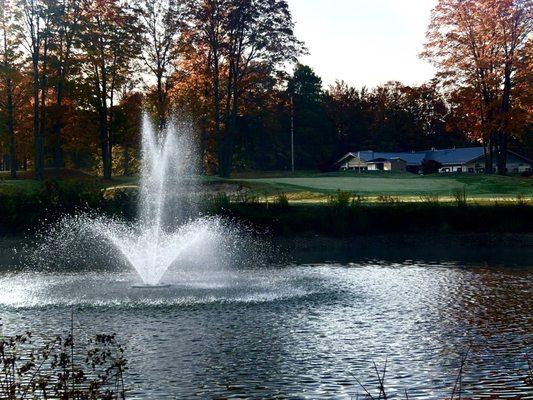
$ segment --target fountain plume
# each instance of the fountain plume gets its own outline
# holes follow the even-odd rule
[[[195,157],[192,125],[182,121],[179,128],[173,119],[161,132],[157,132],[145,113],[142,124],[142,162],[139,192],[140,196],[138,221],[131,226],[119,222],[101,218],[91,221],[90,229],[98,235],[105,237],[136,270],[144,283],[148,285],[159,285],[166,271],[175,263],[199,246],[212,250],[218,248],[222,241],[221,228],[221,221],[215,218],[193,218],[195,201],[191,198],[194,191],[194,175]]]
[[[165,283],[180,284],[194,280],[210,281],[230,278],[230,269],[240,266],[259,265],[262,261],[262,245],[251,237],[251,228],[241,226],[219,217],[201,215],[198,205],[201,198],[196,176],[196,155],[192,125],[186,119],[181,122],[171,121],[162,131],[157,132],[145,114],[142,125],[142,159],[139,183],[138,216],[132,223],[93,212],[67,216],[38,235],[34,248],[27,252],[26,265],[38,265],[44,270],[56,271],[62,268],[114,269],[118,266],[134,268],[144,285],[156,286]]]
[[[217,242],[219,224],[214,219],[191,219],[190,210],[184,210],[191,205],[191,201],[184,202],[191,190],[184,190],[185,185],[191,185],[194,160],[192,133],[191,125],[182,124],[180,131],[173,120],[160,132],[156,132],[148,116],[144,113],[142,125],[142,162],[140,184],[139,218],[136,224],[129,226],[103,219],[93,221],[91,229],[106,238],[136,270],[146,285],[158,285],[169,267],[188,249],[200,242],[206,246],[216,246]]]

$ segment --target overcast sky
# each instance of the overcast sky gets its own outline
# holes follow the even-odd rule
[[[431,9],[437,0],[288,0],[296,25],[296,33],[299,39],[304,40],[310,52],[309,56],[302,57],[301,62],[310,65],[322,78],[326,86],[339,79],[359,88],[364,85],[370,87],[392,80],[398,80],[408,84],[422,83],[434,76],[434,69],[427,61],[419,59],[418,55],[422,49]]]

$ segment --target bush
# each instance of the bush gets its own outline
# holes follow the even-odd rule
[[[75,339],[72,332],[67,337],[58,336],[47,341],[45,345],[38,345],[34,340],[31,331],[21,335],[0,338],[0,399],[47,399],[51,398],[60,399],[107,399],[112,400],[125,398],[125,387],[123,378],[127,363],[124,357],[125,347],[117,341],[115,335],[97,335],[82,346],[82,355],[74,362],[73,356],[75,347]],[[81,345],[76,341],[77,351]]]
[[[352,198],[352,194],[349,192],[338,190],[335,195],[330,196],[328,200],[328,204],[333,207],[339,209],[344,209],[349,207],[351,203]]]
[[[377,197],[377,201],[381,203],[390,204],[396,204],[400,203],[400,202],[399,198],[387,195],[381,195]]]
[[[224,192],[220,192],[215,195],[208,200],[208,212],[210,213],[219,214],[224,212],[224,211],[229,209],[231,201],[228,195]]]
[[[114,190],[110,196],[106,196],[101,208],[105,213],[122,217],[131,220],[135,218],[137,209],[138,192],[125,189],[121,189],[117,190]]]
[[[439,204],[439,196],[436,194],[423,194],[419,196],[421,202],[427,204],[431,205],[435,205]]]
[[[289,202],[288,198],[285,193],[280,193],[276,198],[274,204],[278,209],[286,210],[289,209]]]
[[[28,190],[13,188],[4,188],[0,193],[0,228],[9,231],[22,231],[28,228],[37,226],[41,221],[53,222],[66,215],[84,211],[101,210],[105,203],[102,190],[95,182],[85,181],[81,182],[71,181],[45,181],[38,190]]]
[[[261,204],[232,203],[230,208],[220,213],[261,231],[266,230],[273,233],[288,234],[292,233],[321,234],[344,237],[363,234],[399,233],[416,232],[424,233],[431,232],[517,232],[531,232],[531,225],[529,221],[533,220],[533,207],[527,204],[473,205],[466,207],[458,207],[445,203],[394,203],[394,207],[387,203],[360,204],[354,208],[352,198],[343,192],[331,197],[328,205],[292,205],[286,209]]]
[[[467,203],[466,185],[463,189],[457,190],[453,192],[453,196],[455,200],[455,202],[458,207],[466,207]]]

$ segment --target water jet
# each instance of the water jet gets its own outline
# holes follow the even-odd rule
[[[161,131],[156,130],[146,114],[142,126],[142,149],[141,170],[139,186],[139,213],[136,222],[129,224],[103,217],[89,221],[89,228],[97,237],[102,237],[116,249],[122,257],[135,269],[142,280],[142,285],[134,285],[133,288],[155,288],[168,287],[160,283],[170,266],[179,263],[183,265],[191,264],[208,265],[223,258],[225,251],[223,243],[228,240],[228,226],[217,218],[201,217],[195,208],[195,202],[198,201],[194,184],[196,159],[194,142],[194,130],[190,124],[172,121]]]

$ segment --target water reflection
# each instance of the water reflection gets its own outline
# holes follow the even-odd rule
[[[409,399],[434,399],[449,396],[462,355],[471,346],[463,382],[467,397],[527,398],[533,391],[524,381],[527,366],[524,357],[533,342],[533,304],[531,297],[533,270],[529,264],[488,265],[483,262],[442,261],[429,263],[414,261],[362,261],[352,257],[351,261],[306,263],[299,260],[293,264],[265,269],[234,271],[229,281],[200,281],[194,277],[177,276],[174,287],[158,292],[132,292],[129,285],[136,278],[129,273],[111,274],[82,271],[53,274],[40,274],[33,271],[0,273],[0,313],[6,326],[6,333],[29,329],[46,334],[66,332],[70,327],[69,308],[76,308],[76,326],[80,336],[99,332],[116,332],[127,341],[131,369],[127,378],[131,385],[130,397],[139,399],[204,398],[351,398],[361,391],[353,376],[369,387],[377,385],[373,362],[381,366],[388,360],[387,383],[391,399],[409,389]],[[327,252],[321,258],[330,258],[333,253]]]

